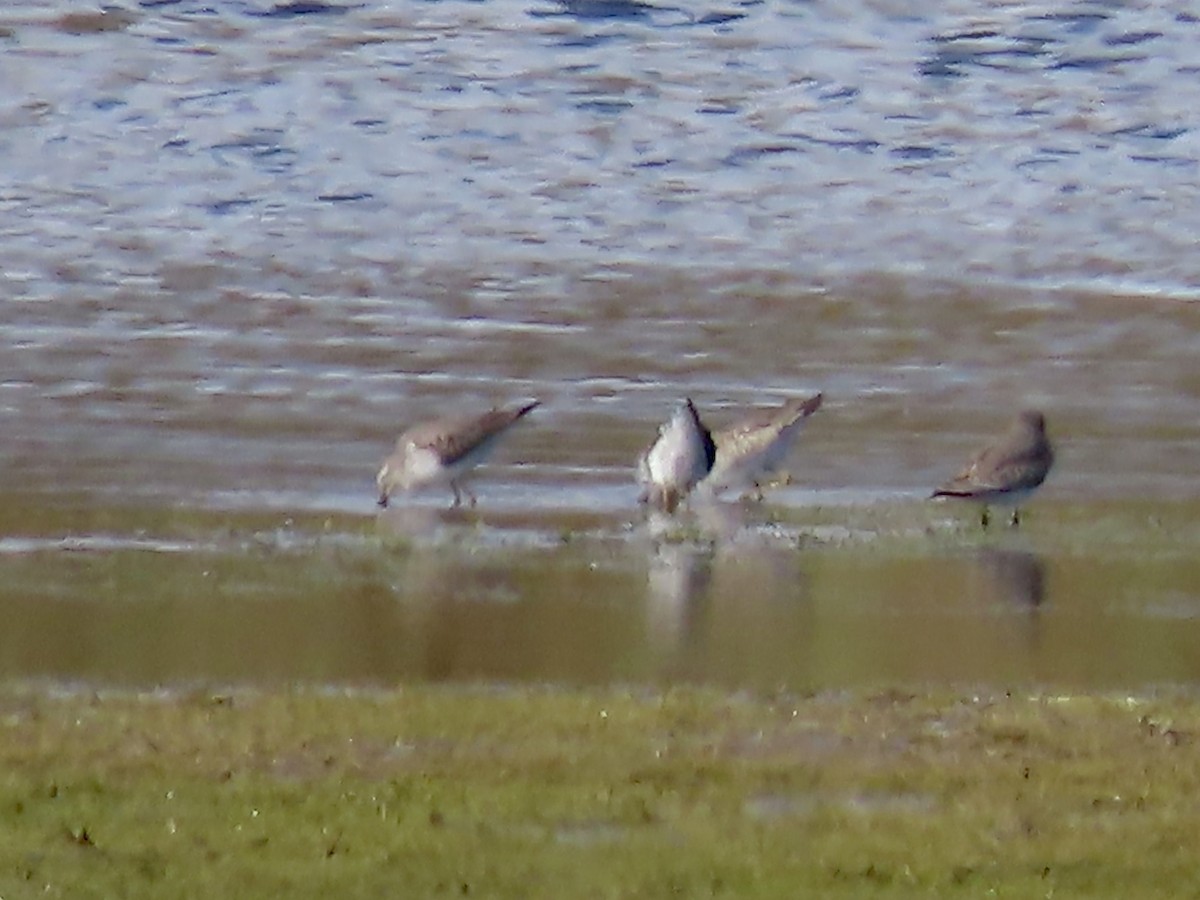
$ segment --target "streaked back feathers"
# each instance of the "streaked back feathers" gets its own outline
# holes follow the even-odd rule
[[[936,490],[932,496],[962,497],[982,500],[1002,498],[1006,494],[1028,493],[1043,483],[1054,463],[1054,451],[1045,429],[1045,419],[1041,411],[1025,410],[1018,415],[1006,433],[995,441],[976,452],[962,470]]]

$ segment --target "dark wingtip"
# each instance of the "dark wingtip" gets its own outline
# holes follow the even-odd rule
[[[813,396],[802,400],[798,399],[790,399],[785,401],[782,407],[772,413],[773,417],[783,417],[781,424],[786,427],[805,419],[820,409],[823,403],[823,393],[819,392]]]
[[[974,492],[968,489],[956,489],[945,487],[936,489],[930,496],[929,499],[934,499],[942,497],[957,498],[971,498],[975,496]]]
[[[705,477],[710,472],[715,464],[717,451],[716,445],[709,429],[702,425],[701,428],[706,466],[705,471]]]
[[[794,411],[795,420],[805,418],[813,414],[820,409],[823,403],[823,393],[819,392],[811,397],[806,399],[791,407]]]
[[[384,509],[388,507],[388,497],[386,494],[382,494],[378,499],[376,504],[379,508]]]
[[[542,405],[542,401],[538,399],[534,399],[520,407],[517,411],[516,418],[520,418],[531,412]]]

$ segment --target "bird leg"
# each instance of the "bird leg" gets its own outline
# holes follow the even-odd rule
[[[988,528],[990,520],[989,509],[985,504],[982,509],[981,522],[981,527],[985,530]]]
[[[1009,522],[1010,527],[1014,528],[1018,527],[1020,523],[1019,508],[1014,507],[1011,515],[1010,524]]]

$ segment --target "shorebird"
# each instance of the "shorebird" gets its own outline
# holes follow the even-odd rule
[[[387,507],[390,496],[398,490],[407,491],[433,484],[448,484],[454,493],[454,507],[461,505],[464,493],[473,506],[477,499],[462,483],[462,479],[476,466],[487,460],[499,440],[517,421],[540,405],[539,400],[508,408],[494,408],[484,413],[441,418],[413,426],[399,435],[394,452],[383,462],[377,477],[379,507]]]
[[[637,479],[642,488],[638,502],[647,503],[672,513],[688,492],[708,474],[713,464],[716,452],[711,434],[701,421],[691,399],[685,399],[677,408],[669,421],[660,427],[658,437],[637,460]]]
[[[786,459],[803,424],[822,405],[823,395],[819,393],[809,398],[789,400],[777,408],[758,410],[729,427],[715,431],[713,437],[716,447],[716,458],[711,471],[702,484],[701,489],[714,493],[733,488],[743,491],[752,491],[761,499],[761,480],[778,469]]]
[[[1044,481],[1053,464],[1054,452],[1046,432],[1044,414],[1035,410],[1026,410],[1019,413],[1007,432],[996,441],[977,452],[965,468],[935,491],[931,496],[962,498],[982,504],[981,524],[985,529],[989,523],[989,505],[1005,505],[1013,507],[1009,526],[1019,526],[1019,504],[1029,497]]]

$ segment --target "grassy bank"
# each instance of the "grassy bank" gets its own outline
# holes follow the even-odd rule
[[[423,687],[371,694],[301,691],[170,694],[62,694],[14,686],[0,692],[0,897],[352,897],[902,896],[1184,896],[1200,887],[1193,844],[1200,825],[1199,701],[1182,695],[1145,698],[872,693],[766,698],[687,690],[663,693]]]

